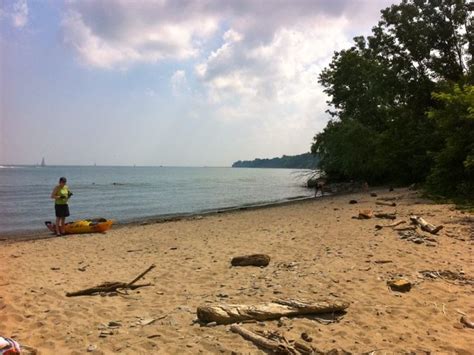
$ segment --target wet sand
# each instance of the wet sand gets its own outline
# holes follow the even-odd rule
[[[19,242],[0,242],[0,335],[11,337],[38,350],[40,354],[119,353],[132,354],[265,353],[252,343],[229,331],[229,325],[206,326],[196,322],[196,306],[218,303],[254,304],[279,299],[297,299],[311,301],[330,299],[347,300],[350,306],[337,322],[327,324],[322,320],[312,316],[244,324],[250,330],[278,331],[288,339],[302,341],[301,334],[306,332],[313,340],[306,344],[324,351],[336,348],[356,353],[378,350],[374,354],[429,351],[437,353],[470,354],[474,348],[474,330],[460,324],[461,312],[474,319],[474,265],[473,261],[474,215],[457,210],[451,205],[439,205],[419,197],[416,192],[401,189],[391,192],[376,189],[377,198],[365,193],[327,197],[279,206],[217,214],[171,222],[118,228],[103,235],[90,234]],[[351,218],[364,208],[379,212],[397,212],[397,220],[408,221],[398,227],[408,226],[410,214],[420,215],[431,223],[445,225],[437,236],[421,233],[433,240],[419,244],[403,239],[390,227],[376,231],[375,224],[386,225],[393,221],[375,218],[363,220]],[[64,293],[94,286],[106,281],[128,282],[152,264],[157,265],[142,281],[154,284],[125,294],[66,297]],[[230,267],[231,257],[263,252],[272,258],[268,267]],[[387,285],[387,280],[402,276],[414,285],[408,293],[394,292]],[[424,278],[419,272],[425,270],[437,271],[450,270],[462,279]],[[396,207],[375,205],[379,197],[395,198]],[[348,204],[353,198],[358,204]]]

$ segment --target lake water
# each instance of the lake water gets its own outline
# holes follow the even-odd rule
[[[314,192],[305,188],[301,170],[275,169],[220,168],[148,167],[95,167],[65,166],[37,167],[12,167],[0,166],[0,234],[16,234],[25,232],[45,230],[44,220],[54,220],[54,201],[50,199],[50,195],[60,176],[67,176],[69,188],[74,194],[69,201],[71,216],[68,220],[73,220],[96,217],[102,217],[116,220],[119,224],[147,218],[180,214],[198,213],[229,208],[279,202],[295,198],[312,196]]]

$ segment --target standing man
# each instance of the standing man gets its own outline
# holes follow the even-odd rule
[[[67,180],[64,176],[59,179],[59,184],[54,189],[50,197],[55,200],[56,229],[56,236],[65,235],[65,219],[70,215],[69,210],[68,204],[68,200],[72,195],[68,188],[66,184]]]
[[[321,198],[324,194],[324,188],[326,183],[326,179],[321,177],[320,177],[316,179],[315,186],[315,196],[316,198],[319,190],[321,193]]]

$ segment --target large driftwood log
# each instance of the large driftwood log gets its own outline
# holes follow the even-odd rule
[[[435,226],[434,225],[429,223],[421,217],[413,215],[414,216],[410,216],[410,220],[415,224],[420,226],[422,230],[428,232],[432,234],[437,234],[443,227],[443,225]]]
[[[298,352],[292,347],[286,344],[284,344],[278,341],[272,340],[257,334],[238,325],[233,324],[230,328],[231,331],[239,334],[246,339],[251,341],[260,347],[270,350],[275,353],[280,354],[298,354]]]
[[[155,268],[155,265],[151,265],[148,269],[143,272],[130,282],[129,283],[119,282],[106,282],[91,288],[89,288],[73,292],[67,292],[65,296],[69,297],[87,295],[93,295],[93,294],[105,292],[105,293],[117,291],[119,289],[134,289],[151,285],[150,283],[146,284],[135,284],[138,280],[145,276],[148,272]]]
[[[249,320],[264,320],[277,319],[283,317],[311,314],[318,314],[344,311],[350,305],[346,302],[340,301],[323,301],[312,303],[301,302],[296,300],[277,300],[269,303],[253,305],[229,305],[199,306],[197,309],[197,315],[199,320],[206,323],[211,322],[215,322],[219,324],[227,324]]]
[[[266,266],[269,264],[270,260],[270,256],[269,256],[265,254],[252,254],[254,255],[240,256],[232,258],[231,263],[232,266]]]

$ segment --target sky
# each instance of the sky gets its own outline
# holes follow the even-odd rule
[[[350,47],[354,36],[369,34],[380,18],[380,10],[391,5],[391,0],[100,0],[0,0],[0,164],[38,164],[44,156],[47,165],[60,165],[230,166],[235,161],[301,154],[309,151],[313,138],[328,122],[326,96],[317,81],[319,73],[329,64],[335,51]]]

